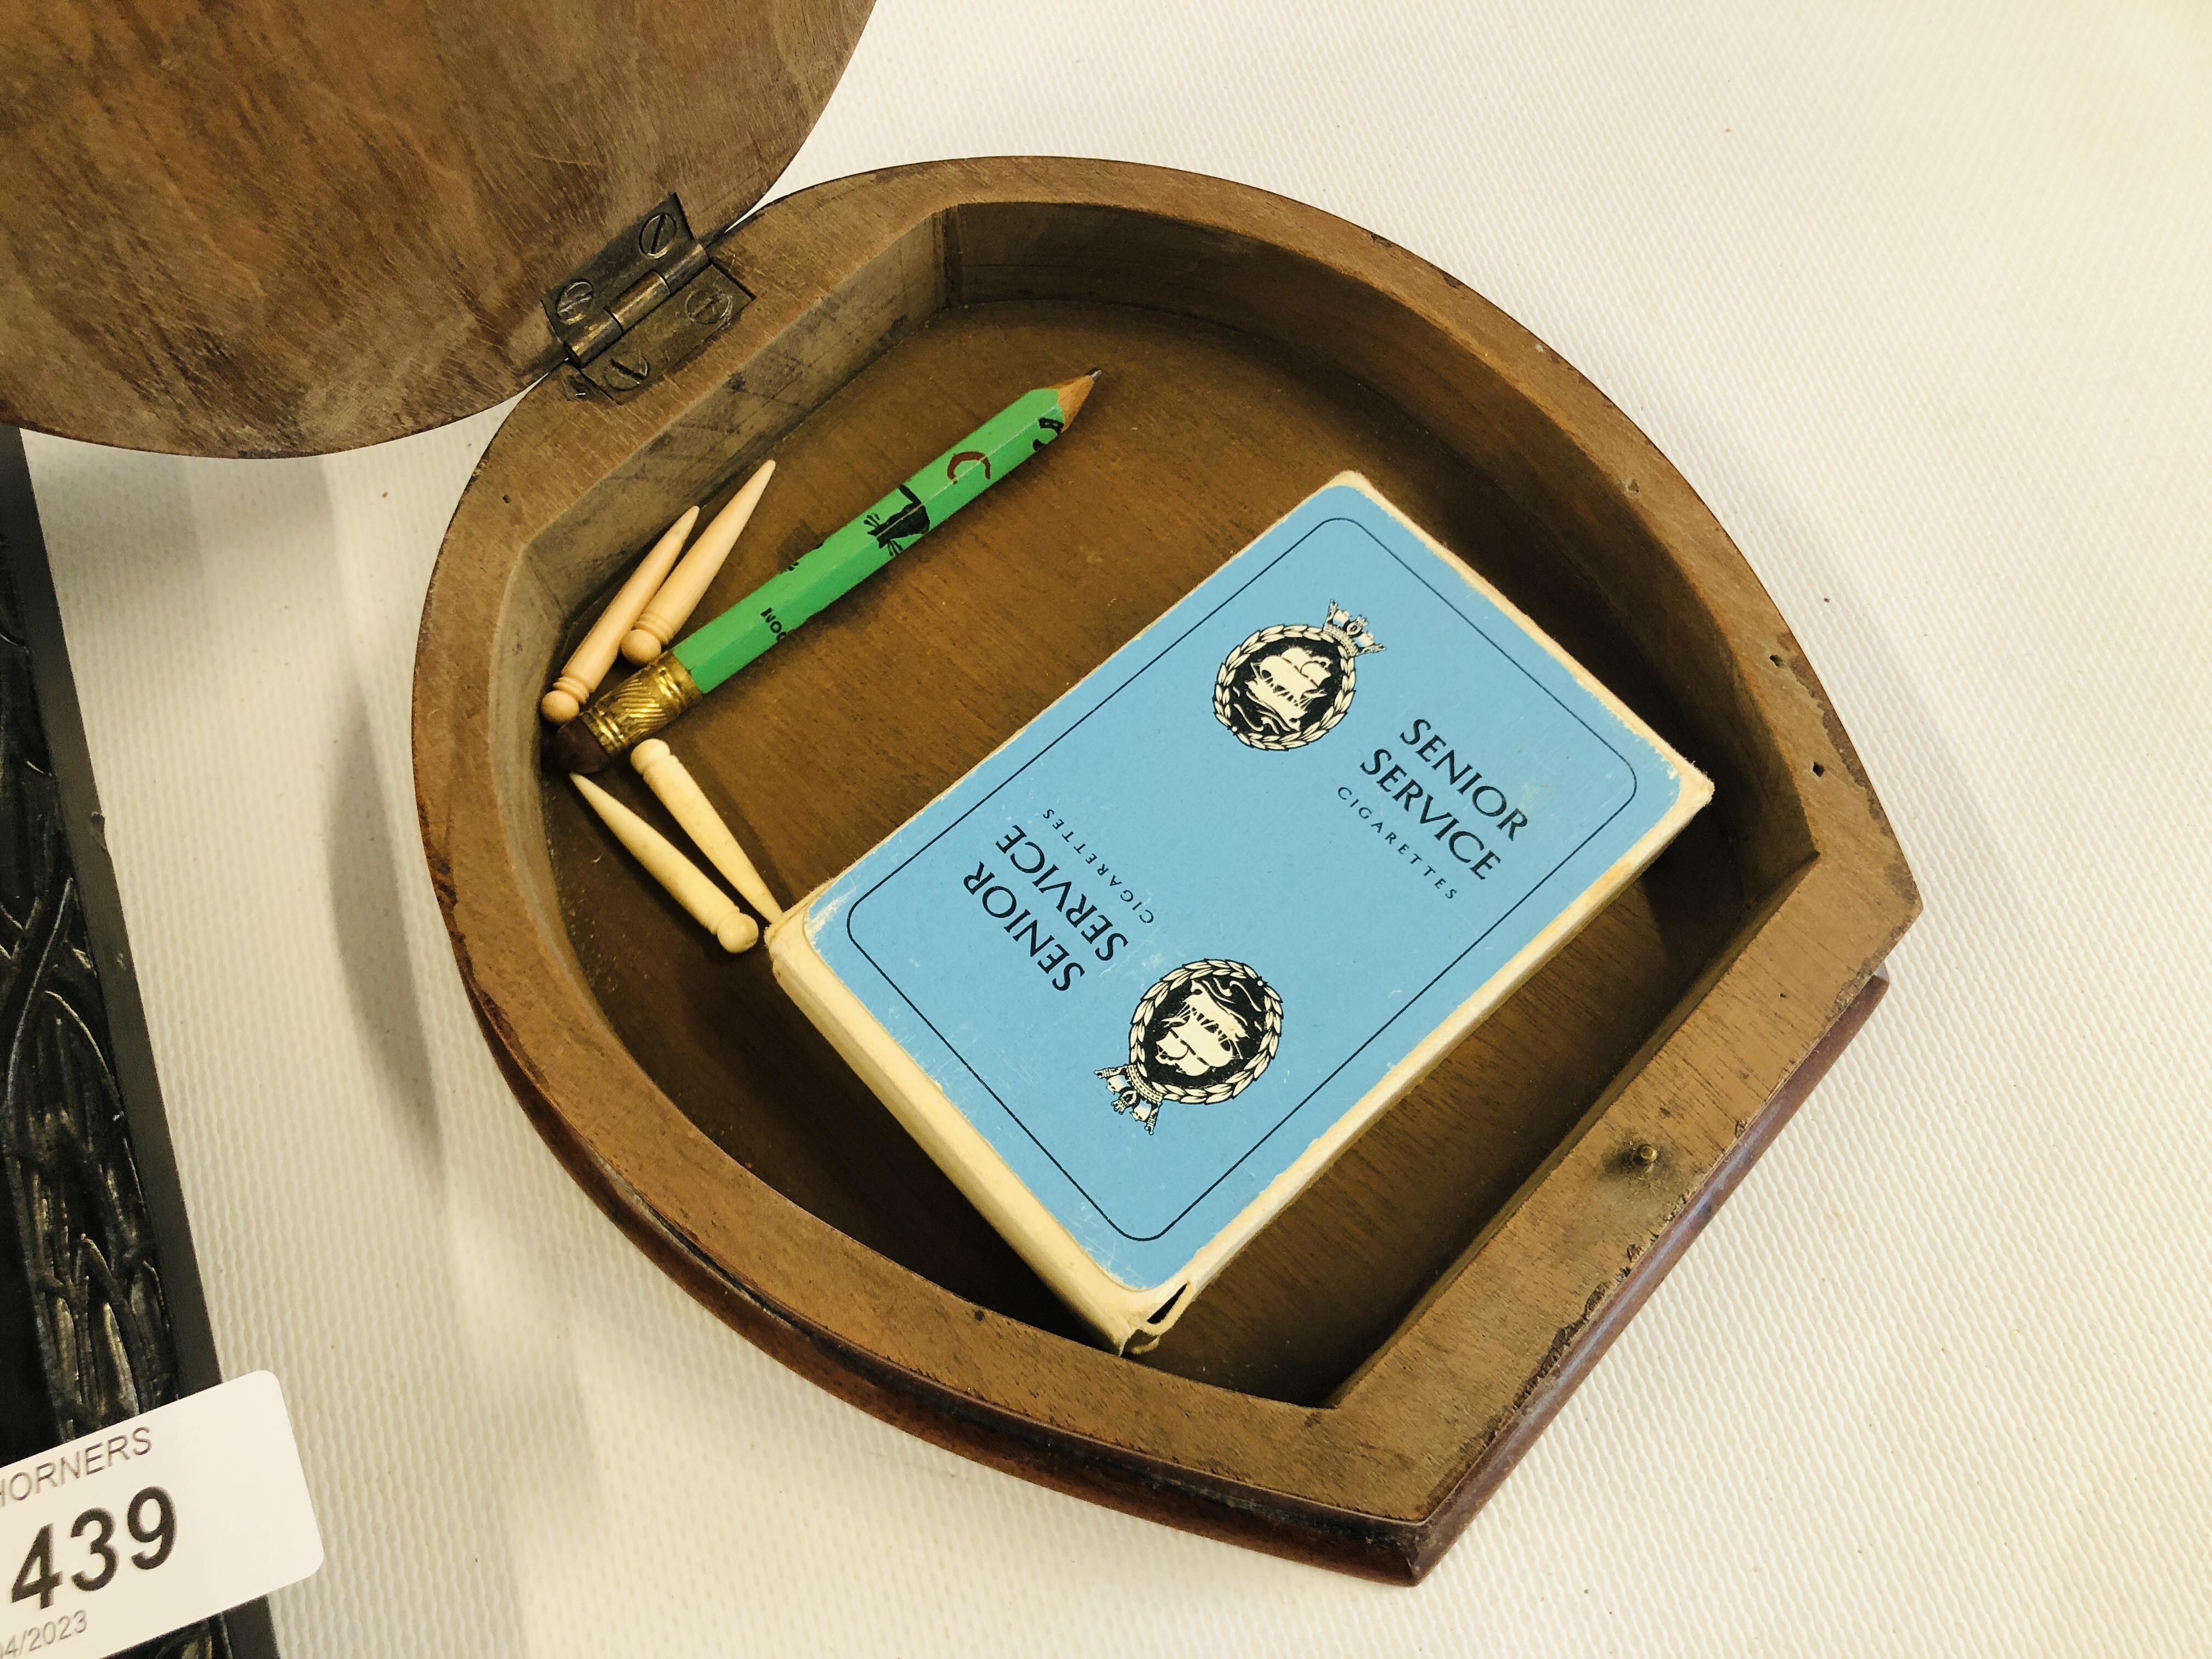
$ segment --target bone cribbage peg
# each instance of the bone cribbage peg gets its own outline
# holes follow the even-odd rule
[[[749,521],[775,466],[773,459],[764,461],[702,532],[688,553],[637,616],[620,646],[624,658],[641,665],[658,657],[690,616]]]
[[[759,925],[665,838],[588,778],[571,773],[571,779],[596,812],[639,862],[728,951],[733,954],[749,950],[759,938]]]
[[[769,923],[781,920],[783,911],[738,842],[682,763],[662,739],[650,738],[632,750],[632,763],[653,793],[719,872]]]
[[[540,702],[541,714],[556,726],[571,720],[595,690],[616,659],[622,640],[668,574],[700,513],[696,504],[678,519],[649,550],[617,593]]]

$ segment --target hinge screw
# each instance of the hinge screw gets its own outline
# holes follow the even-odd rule
[[[674,239],[674,226],[672,216],[664,211],[655,213],[647,219],[641,229],[638,239],[639,250],[647,258],[659,259],[668,251]]]
[[[556,315],[561,322],[574,324],[582,319],[592,309],[595,299],[593,289],[588,282],[579,279],[568,285],[559,295],[556,302]]]
[[[727,321],[733,312],[729,294],[703,284],[694,284],[685,298],[685,312],[691,321],[703,327],[714,328]]]
[[[628,391],[643,385],[652,374],[649,360],[641,354],[629,352],[609,356],[606,374],[607,382],[615,389]]]

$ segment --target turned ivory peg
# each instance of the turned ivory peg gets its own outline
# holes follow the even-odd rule
[[[710,861],[753,908],[771,923],[780,920],[784,913],[736,838],[685,768],[662,739],[649,738],[632,750],[632,764],[660,801]]]
[[[571,780],[615,836],[648,872],[727,951],[735,954],[750,948],[759,937],[759,926],[666,839],[589,779],[572,772]]]
[[[621,640],[669,573],[700,513],[696,504],[684,512],[647,554],[615,596],[540,702],[541,713],[550,722],[561,725],[573,719],[614,663]]]
[[[644,665],[660,654],[695,609],[750,520],[775,466],[773,459],[763,462],[700,535],[686,556],[641,611],[621,643],[622,654],[635,665]]]

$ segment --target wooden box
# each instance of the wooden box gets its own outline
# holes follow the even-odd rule
[[[655,212],[714,225],[765,188],[826,95],[865,13],[786,0],[737,15],[599,5],[596,27],[782,34],[781,70],[736,92],[694,76],[695,106],[617,74],[580,106],[522,97],[453,117],[465,178],[430,174],[428,208],[365,185],[355,216],[389,235],[404,210],[462,251],[384,272],[333,258],[308,285],[337,321],[311,340],[259,319],[221,278],[190,295],[211,341],[126,342],[100,307],[42,302],[40,325],[105,365],[59,398],[19,343],[0,346],[0,404],[11,419],[112,441],[227,453],[326,448],[453,417],[547,373],[503,425],[456,511],[423,613],[414,703],[416,783],[428,862],[468,991],[520,1103],[580,1184],[677,1279],[769,1352],[884,1419],[1004,1469],[1176,1525],[1384,1579],[1415,1580],[1433,1563],[1858,1026],[1883,988],[1879,964],[1918,908],[1907,866],[1832,708],[1759,583],[1686,483],[1624,416],[1553,352],[1453,278],[1358,228],[1253,189],[1155,169],[1077,161],[952,161],[838,180],[775,204],[693,251]],[[777,888],[802,894],[887,834],[1313,487],[1353,466],[1482,572],[1714,780],[1716,802],[1658,861],[1247,1249],[1154,1352],[1132,1360],[1099,1352],[774,987],[763,954],[725,957],[629,866],[538,763],[538,695],[625,563],[688,503],[714,505],[771,453],[777,481],[701,614],[728,603],[1018,392],[1096,366],[1107,371],[1077,434],[686,718],[684,755]],[[483,129],[608,161],[591,188],[525,167],[548,197],[517,209]],[[300,161],[245,127],[227,136],[195,187],[231,213],[236,169]],[[441,133],[403,124],[353,141],[399,179]],[[234,26],[224,72],[270,68],[277,37]],[[387,40],[368,80],[380,96],[406,98],[407,43]],[[419,328],[367,318],[394,290],[423,300]],[[466,304],[436,295],[459,267]]]

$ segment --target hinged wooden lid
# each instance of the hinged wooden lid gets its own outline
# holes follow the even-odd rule
[[[10,184],[1,194],[0,421],[143,450],[222,455],[303,454],[352,447],[445,423],[517,392],[564,355],[546,314],[545,293],[673,191],[702,238],[748,210],[780,173],[818,115],[856,42],[872,0],[551,0],[529,9],[506,0],[372,0],[337,6],[257,0],[210,8],[194,0],[68,0],[17,11],[0,73]]]

